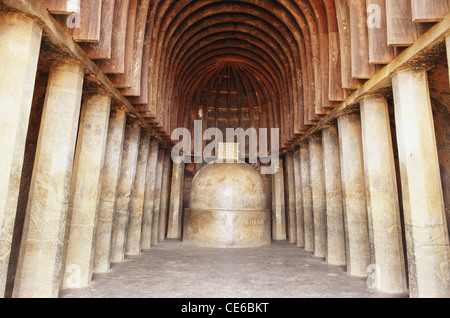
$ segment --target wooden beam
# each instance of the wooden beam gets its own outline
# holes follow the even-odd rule
[[[413,44],[417,37],[417,32],[413,21],[412,20],[412,15],[411,0],[386,0],[387,26],[387,32],[388,44],[392,46],[409,46]]]
[[[134,48],[134,43],[136,27],[137,6],[138,2],[137,0],[130,0],[129,4],[128,19],[125,40],[124,65],[124,72],[120,74],[113,74],[109,77],[115,88],[130,88],[132,83],[133,68]]]
[[[102,0],[101,15],[101,21],[100,38],[99,42],[93,43],[79,43],[83,48],[90,59],[96,60],[97,59],[111,59],[112,44],[112,40],[113,20],[115,5],[115,0]]]
[[[102,0],[81,0],[81,8],[80,19],[81,27],[73,30],[73,36],[74,40],[78,42],[96,42],[100,41],[101,19],[101,14]]]
[[[351,55],[351,43],[350,20],[350,16],[349,5],[347,0],[335,0],[338,23],[339,35],[341,57],[342,87],[345,89],[358,89],[362,85],[360,80],[352,78]]]
[[[368,0],[367,2],[369,10],[374,10],[369,12],[368,23],[368,28],[369,62],[372,64],[389,64],[395,57],[395,51],[393,47],[388,46],[387,33],[386,6],[386,0]]]
[[[114,13],[114,31],[112,35],[112,46],[111,59],[107,60],[102,60],[98,62],[100,69],[106,74],[119,74],[125,72],[125,55],[126,39],[129,8],[130,6],[130,0],[116,0],[115,8]]]
[[[112,98],[112,103],[115,108],[124,109],[127,113],[129,117],[135,118],[146,131],[165,147],[170,147],[171,145],[163,141],[147,121],[112,84],[106,75],[104,75],[98,67],[75,42],[69,35],[65,29],[55,20],[40,1],[22,0],[0,0],[0,5],[3,4],[11,8],[22,12],[30,17],[39,21],[43,28],[43,43],[41,51],[41,57],[46,58],[48,62],[55,58],[64,59],[65,61],[72,60],[81,63],[85,71],[85,78],[84,85],[85,89],[93,90],[99,93],[102,92],[108,95]]]
[[[442,20],[449,12],[449,5],[448,0],[432,0],[434,1],[426,0],[411,0],[412,4],[412,18],[414,22],[437,22]]]
[[[351,45],[351,57],[352,77],[358,79],[367,79],[372,77],[376,71],[375,67],[369,64],[369,54],[368,50],[369,44],[367,28],[367,17],[365,13],[367,7],[365,0],[353,0],[349,1],[350,17]]]
[[[69,15],[75,13],[80,13],[80,1],[82,0],[44,0],[43,3],[50,13],[54,14]]]
[[[382,69],[373,77],[364,84],[361,88],[357,90],[350,96],[339,106],[306,133],[295,145],[298,145],[303,142],[326,126],[335,121],[336,118],[347,112],[364,98],[371,95],[376,94],[383,93],[383,89],[390,88],[391,84],[391,78],[398,72],[410,68],[415,68],[419,67],[428,71],[442,61],[438,57],[444,58],[446,54],[445,50],[446,46],[446,37],[450,37],[450,15],[447,15],[444,20],[438,23],[422,36],[410,47],[404,51],[389,64]]]

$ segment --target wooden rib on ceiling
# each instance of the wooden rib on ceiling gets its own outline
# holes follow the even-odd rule
[[[346,0],[234,0],[108,0],[88,2],[77,0],[55,1],[44,0],[50,12],[67,15],[81,10],[83,17],[92,16],[73,34],[87,53],[108,75],[113,83],[157,130],[162,138],[168,140],[172,130],[180,125],[191,129],[198,110],[201,90],[216,80],[222,71],[229,78],[239,78],[240,91],[253,90],[257,99],[245,117],[241,108],[239,122],[249,121],[255,127],[280,127],[283,147],[287,147],[341,103],[351,91],[357,89],[374,74],[375,66],[389,63],[396,56],[392,46],[409,46],[417,36],[415,29],[419,21],[440,21],[448,12],[448,1],[435,1],[433,6],[425,6],[426,1],[418,0],[385,1],[365,0],[352,1]],[[375,30],[366,30],[367,11],[363,5],[380,4],[382,25]],[[215,121],[228,120],[227,114],[220,118],[221,111]],[[239,95],[240,105],[248,95]],[[102,27],[98,38],[99,18]]]

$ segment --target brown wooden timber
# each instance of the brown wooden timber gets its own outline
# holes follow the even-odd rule
[[[415,68],[429,70],[441,62],[439,58],[446,59],[446,45],[445,41],[446,37],[450,35],[450,15],[447,15],[444,19],[433,27],[425,34],[415,41],[415,43],[404,51],[389,64],[382,69],[372,78],[365,83],[361,88],[357,90],[350,96],[338,107],[305,134],[295,145],[299,145],[326,126],[332,122],[338,117],[349,110],[354,106],[358,104],[360,100],[368,96],[378,94],[385,94],[386,88],[390,89],[391,85],[391,78],[398,72],[406,69]]]
[[[57,23],[41,2],[37,1],[23,0],[0,0],[0,4],[4,4],[11,9],[20,11],[37,21],[43,28],[44,33],[42,42],[41,57],[47,64],[54,60],[75,61],[79,62],[85,68],[85,79],[84,90],[93,91],[109,95],[112,99],[113,106],[124,109],[131,118],[135,118],[148,133],[161,143],[165,148],[171,145],[162,141],[156,133],[144,118],[112,84],[106,75],[104,75],[98,67],[75,42],[61,25]]]

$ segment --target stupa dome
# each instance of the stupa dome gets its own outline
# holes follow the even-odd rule
[[[209,247],[256,247],[269,245],[271,241],[271,223],[270,212],[266,206],[266,197],[263,180],[258,172],[246,163],[216,163],[204,166],[196,175],[191,186],[191,194],[190,207],[185,212],[184,241],[190,244]]]
[[[190,209],[235,210],[266,210],[266,196],[263,181],[259,173],[249,165],[245,163],[236,163],[232,164],[222,163],[213,163],[202,167],[193,180],[191,188],[191,196]]]

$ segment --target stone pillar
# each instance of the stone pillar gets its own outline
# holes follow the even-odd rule
[[[15,219],[18,201],[20,182],[25,151],[25,146],[37,68],[42,34],[42,29],[32,20],[20,14],[1,13],[0,18],[0,146],[2,152],[0,159],[0,299],[4,296]]]
[[[160,243],[166,239],[167,226],[169,206],[169,199],[171,183],[171,155],[170,151],[165,151],[165,157],[163,167],[163,175],[161,195],[161,204],[159,221],[158,240]]]
[[[405,265],[403,252],[402,233],[398,197],[395,166],[388,108],[387,103],[384,97],[370,97],[361,101],[361,114],[366,190],[366,197],[369,223],[373,236],[374,261],[377,267],[377,273],[376,287],[386,292],[402,293],[407,291]]]
[[[294,150],[294,176],[295,190],[296,212],[296,223],[297,229],[296,227],[297,239],[297,246],[303,248],[305,245],[304,222],[303,217],[303,192],[302,187],[301,164],[301,158],[300,149]]]
[[[338,131],[337,126],[327,126],[322,131],[323,161],[325,182],[327,229],[327,262],[331,265],[341,266],[346,265],[345,236],[344,222],[343,203],[342,196],[341,175],[339,141]]]
[[[327,255],[327,229],[326,206],[326,200],[325,187],[323,163],[322,141],[320,136],[315,135],[309,139],[310,170],[311,172],[310,178],[313,208],[314,232],[314,240],[315,244],[314,253],[315,256],[325,258]]]
[[[285,203],[284,180],[284,171],[283,160],[279,160],[279,166],[278,170],[272,177],[272,239],[276,241],[281,241],[287,239],[286,226]]]
[[[288,192],[287,190],[288,198],[287,206],[288,208],[288,232],[289,242],[293,244],[297,244],[297,235],[296,212],[296,203],[294,173],[294,165],[293,152],[288,152],[286,155],[286,169]]]
[[[126,243],[126,255],[139,255],[141,252],[141,237],[142,229],[143,211],[145,195],[146,176],[150,142],[150,135],[144,132],[141,136],[135,179],[131,194],[131,199],[129,207],[129,218]]]
[[[96,217],[99,204],[101,185],[101,180],[103,168],[111,100],[109,96],[102,95],[85,96],[81,110],[80,121],[70,193],[69,207],[67,221],[64,257],[65,267],[62,288],[80,288],[87,287],[90,283],[92,278],[93,264],[92,260],[94,244]]]
[[[104,273],[110,269],[111,242],[115,201],[119,183],[123,148],[124,143],[125,129],[127,118],[125,111],[121,110],[112,110],[110,117],[104,163],[104,169],[102,175],[102,187],[96,227],[95,240],[94,265],[94,272]]]
[[[450,250],[438,157],[431,103],[429,92],[427,75],[426,71],[410,70],[398,73],[393,78],[393,86],[396,120],[396,125],[402,185],[403,202],[406,233],[410,293],[412,297],[450,297]]]
[[[131,197],[132,188],[135,180],[141,132],[141,127],[137,121],[131,119],[127,123],[126,127],[120,177],[115,205],[111,246],[111,262],[115,263],[123,261],[125,257],[126,240],[129,217],[129,205]]]
[[[150,150],[148,160],[148,165],[146,179],[146,184],[144,202],[142,227],[141,244],[141,250],[147,250],[151,248],[151,238],[152,228],[153,214],[155,198],[155,187],[157,182],[156,177],[158,160],[159,144],[156,140],[152,140],[150,146]]]
[[[314,239],[314,227],[313,218],[312,197],[310,177],[309,151],[309,147],[307,143],[303,143],[300,145],[301,167],[302,184],[303,206],[304,229],[305,243],[305,251],[310,252],[314,252],[314,248],[315,244]]]
[[[154,246],[158,244],[159,218],[160,218],[161,202],[162,183],[163,177],[163,171],[165,156],[165,150],[162,148],[159,149],[158,158],[156,178],[155,193],[153,212],[152,228],[151,239],[151,246]]]
[[[184,175],[185,165],[182,161],[182,163],[174,163],[173,166],[172,180],[170,198],[169,218],[168,223],[168,230],[167,239],[182,239],[182,218],[184,179]]]
[[[63,247],[72,173],[80,110],[84,73],[82,67],[74,62],[69,64],[55,64],[51,67],[47,91],[41,123],[34,167],[31,183],[22,239],[14,288],[13,297],[24,298],[45,298],[58,296],[61,280],[62,259]]]
[[[362,146],[361,125],[360,116],[357,114],[347,114],[338,118],[341,173],[344,213],[344,217],[346,229],[346,247],[347,271],[349,275],[361,277],[366,277],[369,266],[371,265],[368,223],[365,198],[365,187]]]

